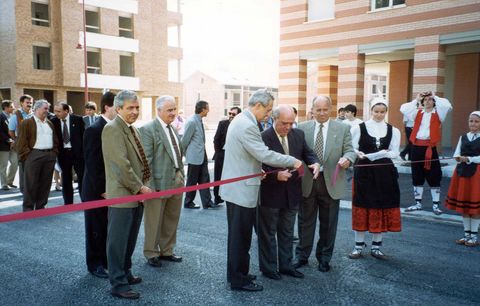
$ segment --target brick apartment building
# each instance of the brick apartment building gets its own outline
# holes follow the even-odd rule
[[[183,87],[180,81],[180,65],[182,54],[179,41],[182,18],[179,8],[179,0],[85,0],[87,61],[89,100],[99,102],[104,89],[115,91],[126,89],[135,90],[141,99],[142,119],[150,119],[154,111],[154,101],[159,95],[168,94],[181,100]],[[3,98],[17,101],[22,94],[31,94],[35,99],[44,98],[51,102],[66,99],[76,113],[82,114],[84,102],[84,82],[83,19],[82,0],[1,0],[0,8],[0,94]]]
[[[455,145],[459,135],[467,130],[467,116],[471,111],[480,109],[480,0],[281,0],[281,16],[279,94],[280,101],[298,106],[301,118],[305,116],[306,109],[311,106],[311,101],[307,99],[307,67],[314,64],[317,70],[317,93],[329,95],[333,98],[335,109],[350,103],[357,105],[360,115],[364,106],[364,89],[365,77],[370,68],[383,66],[387,80],[386,96],[390,103],[389,122],[398,127],[403,127],[399,108],[401,104],[412,99],[419,91],[432,90],[451,101],[455,109],[444,124],[442,144],[447,147]]]

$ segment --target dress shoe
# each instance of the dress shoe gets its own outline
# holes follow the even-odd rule
[[[148,264],[154,267],[158,267],[157,268],[162,266],[162,265],[161,261],[159,257],[152,257],[147,260],[147,262]]]
[[[104,268],[103,266],[98,266],[97,268],[89,272],[93,275],[99,278],[108,278],[108,274]]]
[[[134,285],[138,284],[142,282],[142,278],[141,277],[130,275],[132,276],[127,277],[127,282],[128,280],[129,285]]]
[[[210,201],[210,202],[206,204],[203,208],[204,209],[213,208],[217,208],[221,206],[217,204],[214,204],[216,203]]]
[[[17,188],[19,187],[13,184],[8,184],[9,187],[13,188]]]
[[[224,202],[224,200],[220,198],[218,198],[214,200],[215,205],[216,204],[220,204]]]
[[[191,203],[184,204],[184,208],[191,209],[198,209],[201,207],[194,204],[196,203],[191,202]]]
[[[281,279],[281,275],[277,272],[262,272],[263,276],[264,276],[271,279],[275,280],[279,280]]]
[[[326,272],[330,271],[331,267],[330,267],[329,263],[320,263],[318,267],[318,270],[321,272]]]
[[[296,261],[293,265],[294,268],[297,269],[308,264],[308,260],[304,259],[300,259]]]
[[[261,291],[263,290],[263,286],[257,284],[252,282],[249,283],[245,285],[240,287],[236,287],[232,286],[231,288],[232,290],[247,291],[253,292],[256,291]]]
[[[297,278],[304,278],[304,274],[301,272],[295,269],[291,269],[293,270],[280,270],[281,275],[282,274],[291,276]]]
[[[6,185],[5,185],[1,187],[1,190],[5,190],[6,191],[10,190],[10,187]]]
[[[138,292],[131,290],[124,292],[111,292],[111,295],[115,297],[126,299],[137,299],[141,296],[140,295]]]
[[[159,259],[167,261],[176,262],[182,262],[182,257],[180,256],[178,256],[174,254],[166,256],[159,256]]]
[[[256,278],[256,275],[248,274],[247,277],[249,280],[249,281],[253,281],[256,280],[257,276]]]

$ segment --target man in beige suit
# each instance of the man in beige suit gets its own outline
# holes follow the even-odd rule
[[[102,134],[102,148],[105,166],[106,186],[106,195],[108,199],[153,192],[147,185],[150,178],[150,169],[136,128],[132,125],[139,116],[139,105],[137,97],[134,92],[125,90],[118,93],[114,100],[114,105],[119,115],[104,127]],[[107,256],[110,284],[112,285],[111,294],[116,297],[130,299],[138,299],[141,294],[132,290],[130,285],[141,283],[142,278],[133,276],[131,269],[131,258],[134,251],[140,225],[142,220],[143,204],[135,201],[108,207]]]
[[[157,117],[139,129],[146,156],[152,171],[151,189],[158,191],[184,187],[184,174],[179,137],[175,128],[171,125],[176,116],[176,105],[174,97],[166,95],[156,99]],[[150,200],[145,203],[144,212],[144,228],[145,232],[144,255],[151,266],[156,267],[161,267],[161,260],[176,262],[181,262],[183,258],[173,253],[176,242],[176,235],[181,209],[182,193]]]
[[[298,229],[300,241],[296,249],[297,261],[295,267],[297,268],[307,264],[313,246],[317,215],[320,223],[319,233],[320,237],[316,249],[316,256],[319,264],[318,271],[327,272],[331,269],[329,263],[332,257],[337,228],[339,208],[339,199],[343,197],[346,186],[345,175],[345,170],[355,161],[356,155],[353,149],[350,131],[350,126],[330,119],[332,103],[328,96],[317,96],[313,101],[312,112],[315,119],[299,124],[298,128],[304,131],[307,144],[317,155],[321,165],[320,174],[315,180],[309,171],[305,171],[302,183],[303,200],[300,206],[298,218]],[[340,169],[335,186],[331,183],[338,163]]]

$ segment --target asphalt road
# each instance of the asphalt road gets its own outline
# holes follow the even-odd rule
[[[183,263],[164,263],[163,267],[156,269],[147,265],[141,251],[143,246],[143,229],[141,230],[133,260],[133,271],[145,280],[135,288],[141,293],[141,299],[135,302],[119,300],[110,296],[108,280],[98,279],[87,273],[85,262],[83,213],[74,213],[38,219],[0,224],[0,297],[3,305],[108,305],[112,304],[165,305],[347,305],[478,305],[480,301],[480,291],[478,287],[480,280],[480,247],[470,248],[455,245],[454,240],[462,235],[463,230],[460,224],[428,221],[403,217],[403,232],[385,235],[383,251],[390,256],[388,260],[380,261],[368,255],[359,260],[351,260],[346,257],[353,247],[350,210],[341,210],[336,247],[332,263],[332,271],[328,273],[318,272],[315,258],[311,256],[309,266],[301,269],[307,276],[303,279],[284,277],[280,282],[261,277],[258,269],[257,240],[253,239],[251,254],[251,272],[258,275],[258,280],[265,288],[264,292],[251,293],[231,291],[226,282],[226,245],[227,239],[225,206],[214,210],[183,210],[181,216],[176,253],[184,257]],[[21,198],[12,194],[1,194],[0,215],[20,211]],[[61,193],[51,192],[50,206],[61,205]]]

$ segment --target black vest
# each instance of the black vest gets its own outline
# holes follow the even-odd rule
[[[462,144],[460,150],[460,155],[469,157],[476,156],[480,155],[480,137],[470,142],[466,134],[461,137]],[[463,163],[459,163],[456,168],[458,176],[463,177],[470,177],[474,175],[476,171],[478,163],[469,163],[471,164]]]

